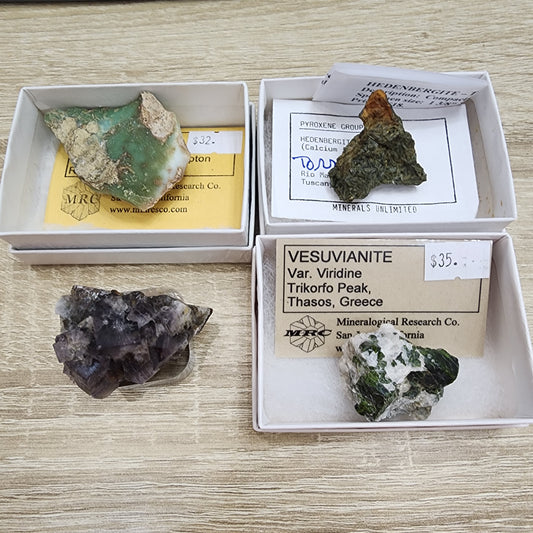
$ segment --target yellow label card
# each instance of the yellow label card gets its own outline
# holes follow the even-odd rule
[[[222,229],[239,229],[241,221],[244,185],[244,148],[245,136],[243,127],[226,128],[182,128],[182,132],[192,156],[186,168],[184,178],[162,197],[156,205],[144,212],[124,201],[110,195],[98,193],[86,185],[78,178],[62,145],[57,152],[50,183],[44,222],[49,225],[72,226],[80,225],[108,229],[201,229],[205,228]]]
[[[355,334],[374,331],[384,322],[391,323],[415,344],[427,347],[442,348],[459,357],[479,357],[483,355],[492,247],[491,241],[447,241],[437,242],[340,239],[278,239],[276,255],[276,295],[275,344],[277,357],[324,357],[340,355],[342,343]]]

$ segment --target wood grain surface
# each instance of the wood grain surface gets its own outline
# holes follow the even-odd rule
[[[0,531],[70,532],[85,531],[298,532],[533,531],[533,429],[335,434],[256,434],[251,423],[250,265],[29,266],[16,262],[0,244]],[[261,78],[323,75],[336,60],[443,71],[485,70],[490,73],[498,101],[512,166],[519,215],[508,229],[514,239],[530,332],[533,318],[533,250],[530,234],[533,224],[533,108],[531,95],[533,10],[531,1],[385,0],[352,2],[308,0],[280,1],[199,0],[162,2],[0,3],[0,164],[3,160],[18,92],[22,86],[101,83],[242,80],[248,83],[251,101],[256,102]],[[102,402],[87,397],[62,374],[51,346],[58,327],[54,304],[74,283],[127,289],[173,285],[192,303],[212,306],[216,312],[194,345],[198,362],[192,376],[177,387],[152,388],[132,393],[117,392]]]

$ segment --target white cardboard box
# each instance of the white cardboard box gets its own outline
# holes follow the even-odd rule
[[[479,208],[474,219],[446,222],[445,231],[502,231],[516,216],[516,203],[508,155],[494,92],[488,74],[484,72],[460,72],[452,74],[459,79],[471,78],[484,80],[487,85],[466,102],[479,200]],[[356,223],[307,221],[296,218],[290,220],[273,217],[271,192],[272,166],[271,156],[272,144],[272,103],[274,99],[285,99],[310,100],[322,81],[322,77],[307,78],[265,79],[261,82],[258,111],[258,161],[260,234],[326,233],[393,232],[443,231],[442,222],[426,223],[407,222],[391,223],[373,220]]]
[[[250,183],[248,232],[246,244],[239,246],[181,246],[159,247],[129,248],[91,248],[17,249],[10,246],[9,251],[12,256],[23,262],[30,264],[148,264],[175,263],[251,263],[256,224],[256,174],[255,107],[250,103],[250,158],[249,163]]]
[[[384,238],[393,239],[489,239],[493,241],[493,257],[485,345],[483,357],[462,360],[458,380],[446,388],[445,396],[437,405],[428,419],[423,421],[401,421],[361,422],[336,376],[337,358],[304,358],[277,360],[273,345],[273,318],[275,306],[275,269],[276,236],[258,236],[253,259],[252,299],[253,319],[253,426],[257,431],[284,432],[372,431],[398,429],[435,429],[482,428],[526,425],[533,422],[533,356],[516,263],[511,238],[505,233],[446,233],[358,234],[357,238],[370,239]],[[343,238],[347,234],[336,234],[327,238]],[[325,235],[309,235],[303,238],[317,238]],[[302,239],[302,235],[292,235]]]
[[[23,88],[20,93],[9,138],[0,190],[0,237],[10,243],[13,255],[27,262],[121,262],[124,258],[127,262],[196,261],[218,261],[218,259],[236,261],[250,260],[254,201],[253,185],[254,139],[253,108],[249,104],[247,87],[244,82],[215,82],[211,83],[171,83],[83,86],[33,87]],[[206,127],[245,126],[245,170],[241,220],[239,229],[163,230],[141,230],[137,231],[92,229],[72,230],[44,230],[42,225],[50,177],[58,142],[44,123],[41,112],[54,107],[81,106],[109,106],[122,105],[136,98],[141,90],[152,91],[167,108],[175,112],[183,127]],[[143,249],[142,253],[135,258],[135,251]]]

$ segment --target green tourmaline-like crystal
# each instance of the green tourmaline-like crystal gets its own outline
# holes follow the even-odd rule
[[[329,172],[331,185],[341,200],[347,202],[365,198],[371,190],[382,184],[417,185],[427,180],[424,170],[417,162],[414,139],[404,129],[401,119],[395,114],[383,91],[378,90],[371,94],[359,117],[363,120],[364,130],[351,140],[337,160],[335,165]]]
[[[458,359],[443,349],[424,348],[412,345],[403,335],[390,324],[383,324],[376,333],[362,333],[351,338],[342,347],[343,354],[340,361],[340,369],[345,379],[357,412],[370,421],[378,421],[394,418],[407,418],[421,420],[429,416],[433,407],[442,396],[444,387],[452,383],[458,375],[459,365]]]
[[[77,174],[83,181],[96,190],[122,199],[143,210],[150,208],[183,177],[190,155],[183,138],[179,124],[174,113],[166,110],[153,94],[144,91],[137,99],[121,107],[82,108],[78,107],[51,110],[45,113],[44,120],[64,146]]]

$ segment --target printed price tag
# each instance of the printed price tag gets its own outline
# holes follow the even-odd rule
[[[211,131],[198,131],[190,130],[188,138],[187,147],[192,154],[210,154],[214,153],[225,154],[240,154],[242,151],[242,131],[219,131],[215,130]]]
[[[490,270],[492,250],[492,241],[445,241],[441,242],[425,243],[425,281],[464,279],[469,279],[488,278],[490,275]]]

